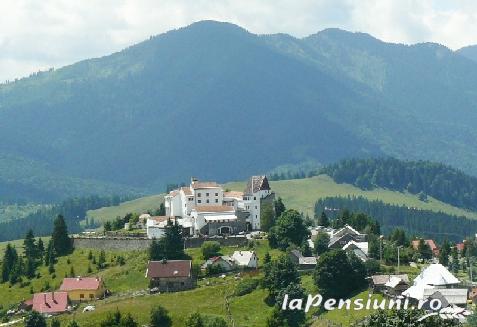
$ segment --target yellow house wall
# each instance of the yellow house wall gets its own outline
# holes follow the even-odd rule
[[[94,300],[98,298],[102,298],[104,294],[104,287],[101,287],[97,290],[76,290],[68,291],[68,296],[71,301],[89,301]],[[90,294],[93,294],[93,299],[90,298]],[[85,298],[81,298],[81,294],[83,294]]]

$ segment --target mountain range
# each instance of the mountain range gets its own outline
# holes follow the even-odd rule
[[[236,25],[212,21],[202,21],[149,39],[108,56],[83,61],[58,69],[40,73],[0,86],[0,196],[8,195],[8,201],[57,201],[68,196],[92,193],[147,192],[162,190],[166,184],[185,181],[191,176],[221,181],[243,179],[249,175],[268,171],[277,166],[314,160],[325,164],[349,157],[392,156],[403,159],[424,159],[446,163],[472,174],[477,174],[477,47],[468,47],[455,52],[441,45],[429,43],[410,45],[385,43],[367,34],[328,29],[304,38],[296,38],[286,34],[256,35]]]

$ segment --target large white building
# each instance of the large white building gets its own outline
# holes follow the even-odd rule
[[[225,192],[222,186],[214,182],[205,182],[192,178],[189,186],[179,188],[170,192],[165,197],[165,202],[166,216],[169,217],[179,218],[179,221],[191,226],[191,233],[195,235],[235,234],[239,232],[250,230],[259,230],[261,213],[264,203],[270,203],[273,209],[274,194],[271,190],[266,176],[253,176],[250,179],[244,192]]]

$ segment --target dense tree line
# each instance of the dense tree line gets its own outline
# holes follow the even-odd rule
[[[75,233],[80,232],[82,229],[80,222],[85,219],[87,211],[97,209],[106,206],[111,206],[116,205],[128,199],[123,197],[115,196],[102,197],[98,196],[90,196],[86,197],[69,199],[51,207],[39,209],[35,212],[30,214],[24,218],[0,223],[0,241],[7,241],[22,238],[26,230],[30,229],[38,236],[48,236],[53,228],[53,220],[59,215],[63,216],[70,232]]]
[[[12,286],[18,282],[22,282],[23,278],[31,279],[35,277],[37,267],[43,264],[48,267],[49,273],[53,274],[55,271],[54,265],[57,257],[67,255],[72,252],[73,248],[72,242],[68,235],[68,231],[63,217],[60,214],[54,221],[54,225],[51,238],[46,249],[41,238],[37,241],[32,230],[27,231],[23,244],[23,254],[18,252],[16,248],[9,243],[7,245],[2,260],[0,282],[4,283],[9,281]]]
[[[309,160],[297,164],[283,165],[275,168],[267,173],[269,180],[273,181],[295,179],[300,179],[312,177],[318,175],[322,166],[321,164],[314,160]]]
[[[378,222],[381,227],[382,232],[388,233],[395,228],[401,228],[410,234],[420,235],[433,238],[438,241],[446,239],[456,241],[460,241],[466,237],[472,235],[477,229],[477,221],[468,219],[464,217],[455,216],[439,212],[409,208],[406,206],[402,206],[387,204],[379,200],[374,200],[370,201],[363,197],[347,197],[329,197],[318,200],[315,204],[315,215],[319,217],[324,211],[330,219],[335,219],[345,209],[355,212],[364,213],[374,218]]]
[[[362,321],[357,324],[358,327],[379,327],[383,326],[406,327],[444,327],[463,326],[463,324],[456,319],[442,319],[439,315],[427,317],[425,320],[420,320],[426,313],[425,311],[416,309],[409,310],[403,309],[397,310],[378,310],[373,312]],[[469,326],[473,326],[470,323]]]
[[[477,210],[477,177],[468,175],[459,170],[443,164],[426,161],[403,161],[392,158],[379,158],[375,159],[352,159],[344,160],[324,168],[320,171],[330,176],[337,182],[352,184],[363,189],[372,189],[378,187],[399,191],[405,191],[419,195],[422,200],[426,200],[427,195],[444,202],[460,207],[472,210]]]

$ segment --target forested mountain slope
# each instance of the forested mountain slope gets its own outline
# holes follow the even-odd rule
[[[477,63],[436,44],[402,45],[384,43],[368,35],[332,29],[301,39],[282,34],[258,36],[232,24],[204,21],[157,36],[112,55],[86,61],[0,86],[0,156],[27,160],[30,169],[8,172],[0,181],[6,190],[10,186],[4,180],[27,180],[22,171],[38,171],[46,167],[70,187],[85,179],[107,185],[120,185],[150,191],[162,191],[166,184],[187,180],[191,176],[222,181],[245,178],[284,164],[295,164],[309,160],[326,164],[343,158],[381,155],[385,154],[408,159],[427,159],[448,163],[472,173],[477,173],[477,132],[474,127],[477,122]],[[41,195],[29,190],[28,181],[25,188],[11,188],[10,197],[43,200]],[[43,189],[54,198],[61,199],[63,195],[50,185]],[[86,192],[74,190],[68,194]]]
[[[383,188],[403,192],[409,192],[413,194],[419,194],[424,199],[429,195],[443,202],[459,207],[471,210],[477,210],[477,178],[466,174],[462,171],[443,164],[426,161],[403,161],[392,158],[379,158],[375,159],[355,159],[343,160],[335,164],[329,165],[320,171],[329,175],[338,183],[352,184],[363,189]]]

